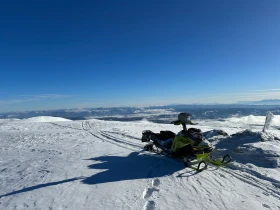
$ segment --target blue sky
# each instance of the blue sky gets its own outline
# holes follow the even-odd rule
[[[272,0],[200,1],[135,0],[131,1],[76,1],[68,0],[52,1],[19,1],[15,0],[1,3],[0,12],[0,112],[43,109],[147,105],[178,103],[228,103],[247,100],[280,99],[280,1]]]

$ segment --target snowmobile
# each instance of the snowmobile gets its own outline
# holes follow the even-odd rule
[[[171,122],[172,124],[177,125],[182,125],[184,129],[176,134],[171,131],[160,131],[160,133],[155,133],[150,130],[146,130],[142,131],[142,142],[150,142],[144,146],[144,149],[148,151],[169,156],[178,159],[183,160],[184,165],[195,170],[200,171],[206,169],[209,163],[217,166],[221,166],[231,161],[232,159],[229,155],[225,155],[221,161],[212,158],[210,153],[213,149],[213,145],[204,138],[202,133],[200,129],[195,128],[191,128],[187,129],[186,124],[195,125],[190,119],[191,114],[187,113],[180,113],[178,116],[178,120]],[[193,166],[197,164],[197,168]]]

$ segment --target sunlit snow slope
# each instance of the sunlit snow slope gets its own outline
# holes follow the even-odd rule
[[[0,120],[0,209],[99,209],[141,209],[145,210],[162,209],[276,209],[280,209],[280,170],[279,166],[280,142],[280,131],[277,117],[268,133],[261,133],[264,118],[255,118],[251,116],[246,119],[232,118],[221,121],[200,121],[198,125],[193,127],[203,129],[204,135],[216,148],[212,155],[217,157],[229,153],[235,161],[222,168],[211,166],[206,170],[199,173],[184,167],[182,163],[176,160],[142,151],[144,145],[140,140],[142,130],[148,129],[157,132],[163,130],[180,131],[181,127],[172,125],[151,123],[147,121],[131,122],[119,122],[95,120],[81,121],[66,121],[48,118],[40,118],[25,120]],[[219,136],[214,129],[222,129],[231,136]]]

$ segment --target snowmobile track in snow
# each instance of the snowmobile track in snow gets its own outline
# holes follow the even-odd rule
[[[258,188],[262,190],[267,194],[272,196],[278,199],[280,199],[280,193],[279,186],[278,187],[274,186],[269,186],[265,183],[256,177],[253,176],[247,173],[243,175],[244,174],[239,174],[231,169],[219,168],[221,169],[219,170],[231,175],[236,178],[248,184]],[[280,184],[271,182],[271,181],[269,182],[273,184],[271,185],[278,185]],[[222,174],[220,172],[218,173]]]
[[[130,139],[134,139],[140,141],[141,141],[141,138],[139,138],[123,133],[120,132],[106,131],[106,133],[113,134],[115,134],[130,138]]]
[[[101,135],[106,138],[110,139],[119,143],[120,143],[131,146],[136,148],[143,149],[143,146],[139,144],[137,144],[130,142],[127,141],[116,137],[109,134],[107,133],[109,132],[104,131],[100,131]]]
[[[93,133],[90,125],[88,121],[82,121],[82,126],[83,130],[87,131],[88,132],[95,137],[99,139],[104,140],[102,139],[97,135]],[[89,128],[86,128],[87,127]]]
[[[115,138],[108,136],[101,131],[93,132],[90,123],[87,121],[82,121],[82,126],[83,130],[87,131],[88,132],[93,136],[99,139],[123,148],[136,152],[140,153],[142,152],[138,150],[140,149],[144,149],[141,147],[138,146],[140,145],[136,145],[126,142],[122,141],[124,140],[119,140]],[[135,149],[133,148],[137,148],[137,150]]]

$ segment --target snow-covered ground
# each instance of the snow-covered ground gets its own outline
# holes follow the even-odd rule
[[[172,125],[151,123],[147,121],[131,122],[121,122],[94,120],[78,121],[66,121],[62,119],[47,117],[42,117],[23,120],[0,120],[0,209],[99,209],[139,209],[148,210],[159,209],[163,210],[170,209],[280,209],[280,123],[279,116],[275,117],[270,130],[266,133],[261,133],[264,117],[249,116],[244,118],[234,118],[212,121],[208,120],[200,121],[195,127],[202,130],[207,138],[216,148],[212,155],[217,157],[228,153],[233,157],[234,161],[226,166],[218,168],[211,166],[205,171],[198,173],[191,169],[185,168],[182,163],[176,160],[142,151],[144,145],[141,141],[141,131],[147,129],[157,132],[163,130],[180,131],[181,127]],[[212,129],[222,129],[231,136],[221,136]]]

